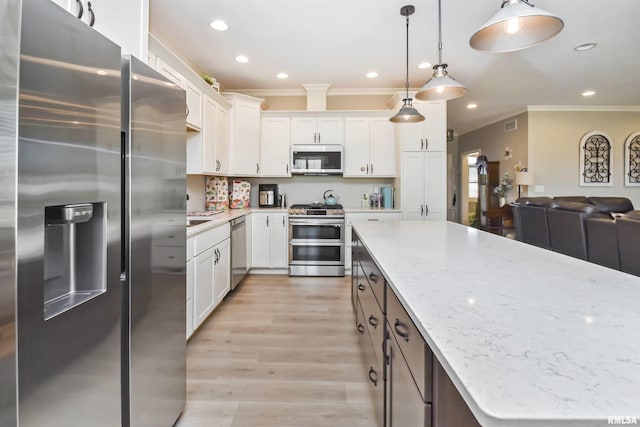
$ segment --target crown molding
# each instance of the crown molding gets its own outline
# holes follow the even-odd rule
[[[330,88],[327,93],[328,96],[374,96],[376,95],[391,96],[400,91],[405,91],[401,88]],[[239,89],[229,90],[232,92],[255,96],[307,96],[307,91],[301,87],[300,89]]]
[[[640,106],[584,106],[568,105],[564,106],[560,105],[527,105],[527,111],[532,112],[555,111],[578,111],[621,112],[640,112]]]

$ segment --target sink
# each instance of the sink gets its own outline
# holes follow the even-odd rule
[[[211,220],[209,219],[194,219],[190,220],[187,220],[187,227],[190,227],[202,224],[207,222]]]

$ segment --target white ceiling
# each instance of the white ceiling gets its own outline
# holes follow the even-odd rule
[[[355,89],[380,93],[404,88],[405,70],[405,18],[400,15],[400,7],[412,3],[417,10],[410,18],[410,86],[415,89],[421,87],[431,75],[431,70],[419,70],[416,65],[424,60],[437,64],[437,1],[357,0],[150,0],[150,31],[195,68],[216,78],[224,90],[277,89],[301,89],[303,83],[331,83],[331,89]],[[443,61],[449,63],[449,74],[468,87],[467,96],[448,102],[449,126],[460,134],[524,110],[527,105],[640,106],[640,0],[531,0],[534,5],[562,17],[566,25],[559,35],[537,46],[511,53],[493,54],[477,52],[468,45],[469,36],[498,10],[501,0],[442,0],[443,34]],[[230,27],[226,32],[213,31],[208,24],[214,19],[224,19]],[[595,42],[599,45],[591,51],[577,52],[572,48],[587,42]],[[248,55],[250,62],[242,65],[233,59],[240,54]],[[365,74],[373,69],[380,74],[377,79],[366,79]],[[596,96],[585,98],[580,93],[588,89],[596,90]],[[290,77],[284,81],[275,77],[278,72],[287,72]],[[472,102],[478,104],[477,110],[467,110],[466,105]]]

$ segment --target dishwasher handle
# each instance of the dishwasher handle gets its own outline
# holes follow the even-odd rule
[[[232,227],[240,224],[245,222],[245,216],[241,216],[241,217],[236,218],[230,221],[230,224]]]

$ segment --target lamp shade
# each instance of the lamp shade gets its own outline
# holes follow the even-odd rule
[[[434,75],[426,83],[415,95],[416,99],[421,100],[449,100],[458,98],[464,96],[467,91],[466,87],[448,75],[447,69],[447,64],[439,64],[434,67]]]
[[[517,172],[515,177],[516,185],[525,186],[533,185],[535,181],[535,176],[533,172],[525,171],[519,171],[521,172]]]
[[[397,123],[412,123],[424,121],[425,117],[415,109],[412,105],[410,97],[403,99],[403,105],[397,114],[388,119],[392,122]]]
[[[526,48],[542,42],[556,35],[563,29],[564,23],[560,18],[550,13],[535,7],[523,0],[508,0],[499,11],[470,38],[470,46],[476,50],[488,52],[508,52]]]

